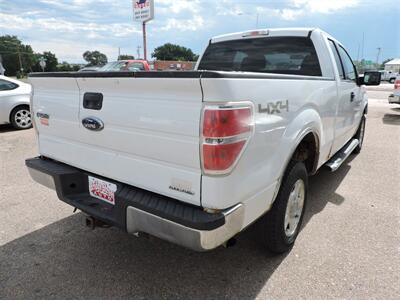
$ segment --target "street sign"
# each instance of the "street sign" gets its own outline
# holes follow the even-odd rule
[[[42,69],[43,73],[46,66],[46,59],[42,57],[39,59],[39,64]]]
[[[154,17],[154,0],[133,0],[133,10],[134,20],[142,23],[147,22],[153,19]]]

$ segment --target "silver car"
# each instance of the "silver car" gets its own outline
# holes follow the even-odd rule
[[[31,91],[31,85],[5,76],[0,75],[0,124],[5,124],[10,123],[17,129],[26,129],[32,127],[31,116],[29,106],[30,97]]]

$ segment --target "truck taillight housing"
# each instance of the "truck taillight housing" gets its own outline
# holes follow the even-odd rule
[[[211,105],[204,106],[202,114],[201,151],[201,158],[203,173],[210,175],[225,175],[231,172],[235,166],[244,150],[249,139],[253,131],[253,108],[251,103],[237,103],[229,104]]]

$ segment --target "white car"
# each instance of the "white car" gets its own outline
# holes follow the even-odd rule
[[[0,75],[0,124],[6,124],[10,123],[17,129],[26,129],[32,126],[30,109],[29,106],[31,91],[31,85],[5,76]]]
[[[32,179],[55,190],[59,199],[89,214],[87,224],[91,226],[110,224],[134,234],[143,232],[200,251],[212,249],[222,244],[230,245],[233,237],[258,219],[259,239],[271,252],[279,253],[290,250],[299,232],[307,200],[308,176],[316,174],[319,168],[326,166],[335,171],[352,152],[360,153],[363,142],[367,109],[366,85],[379,85],[380,72],[367,72],[360,78],[348,53],[340,42],[319,29],[265,29],[219,36],[210,40],[194,71],[150,72],[37,73],[29,76],[35,91],[32,101],[33,116],[37,131],[40,157],[26,160]]]

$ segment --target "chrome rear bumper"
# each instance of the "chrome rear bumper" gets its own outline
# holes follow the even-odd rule
[[[40,157],[26,160],[26,164],[33,180],[47,187],[55,190],[59,199],[81,210],[94,218],[127,231],[129,233],[143,232],[197,251],[203,251],[210,250],[219,246],[241,231],[244,218],[244,204],[239,204],[225,210],[214,213],[205,212],[201,207],[193,206],[177,200],[106,178],[102,179],[118,185],[115,194],[115,206],[91,196],[88,190],[88,176],[98,176],[56,161]]]
[[[127,207],[127,229],[128,233],[144,232],[176,244],[198,251],[205,251],[213,249],[219,246],[241,231],[244,215],[244,208],[242,204],[239,204],[223,212],[225,219],[225,224],[215,229],[209,230],[202,230],[191,228],[143,211],[134,207]]]

